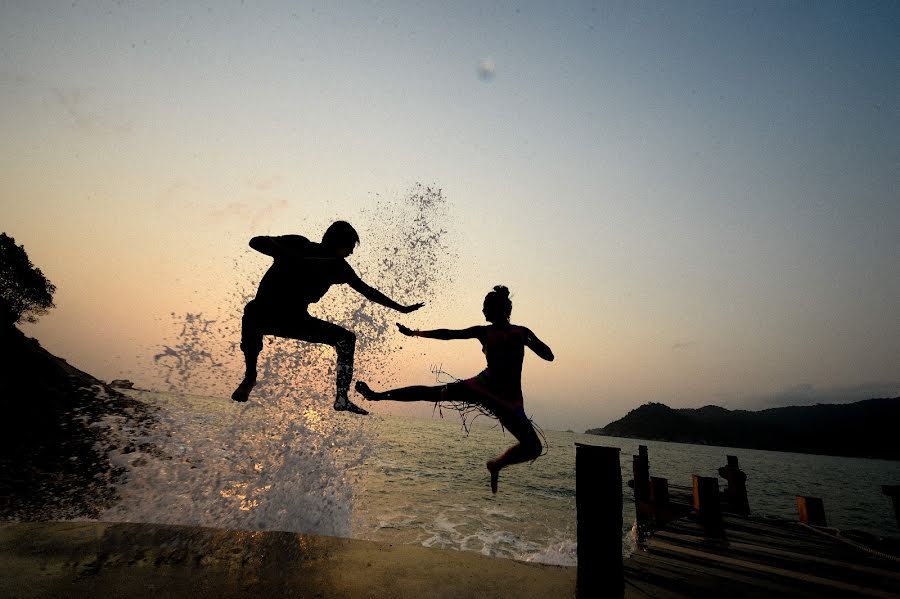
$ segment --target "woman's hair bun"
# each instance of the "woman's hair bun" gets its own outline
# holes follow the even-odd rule
[[[504,322],[508,322],[512,307],[509,289],[503,285],[497,285],[485,296],[484,303],[484,314],[487,320],[493,323]]]

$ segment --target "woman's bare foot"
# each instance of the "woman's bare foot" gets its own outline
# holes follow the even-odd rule
[[[256,379],[245,377],[237,388],[233,393],[231,399],[237,402],[244,402],[248,401],[250,391],[252,390],[256,383]]]
[[[367,400],[372,401],[378,401],[379,399],[378,394],[371,389],[365,382],[361,381],[357,381],[355,385],[355,390],[360,394]]]
[[[487,462],[487,468],[490,473],[490,481],[492,493],[496,495],[498,488],[498,481],[500,469],[501,469],[497,462],[493,460]]]

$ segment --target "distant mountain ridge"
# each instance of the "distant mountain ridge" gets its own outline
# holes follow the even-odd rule
[[[609,436],[805,453],[900,460],[900,443],[897,439],[900,428],[900,397],[870,399],[848,404],[823,404],[774,408],[760,411],[732,410],[712,405],[696,409],[674,409],[661,403],[647,403],[633,410],[624,417],[601,428],[588,429],[585,433]]]

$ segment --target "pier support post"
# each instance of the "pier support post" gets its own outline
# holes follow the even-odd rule
[[[650,480],[648,450],[646,445],[639,445],[639,454],[633,457],[634,496],[636,502],[645,502],[649,501],[650,495]]]
[[[669,498],[668,479],[659,477],[650,477],[650,501],[657,527],[673,519],[673,515],[669,502]]]
[[[826,521],[823,501],[819,498],[806,496],[796,496],[800,522],[806,524],[816,526],[827,526]]]
[[[669,498],[668,481],[666,478],[656,477],[651,477],[650,482],[650,499],[655,509],[667,508],[669,503]]]
[[[706,477],[695,474],[692,475],[693,493],[693,506],[698,515],[698,519],[703,525],[711,528],[715,528],[721,526],[721,507],[718,486],[718,479],[714,477]]]
[[[624,593],[624,571],[622,555],[623,523],[622,509],[623,504],[622,480],[619,448],[595,446],[576,443],[576,501],[577,523],[577,564],[576,597],[580,599],[599,597],[622,597]]]
[[[739,468],[737,456],[727,455],[727,464],[718,470],[719,476],[723,478],[728,482],[724,493],[727,507],[729,512],[744,515],[748,515],[750,513],[746,487],[746,474]]]
[[[898,525],[900,528],[900,485],[883,485],[882,488],[883,493],[891,498],[893,508]]]
[[[639,537],[643,537],[644,531],[653,515],[653,510],[650,501],[650,476],[648,452],[647,446],[639,445],[639,454],[633,456],[633,479],[631,482],[634,492],[634,498]]]

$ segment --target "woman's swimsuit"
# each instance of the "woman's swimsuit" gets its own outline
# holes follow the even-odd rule
[[[521,383],[521,373],[527,329],[517,325],[498,326],[490,325],[483,327],[482,333],[479,337],[487,362],[487,368],[474,377],[447,385],[444,391],[444,398],[450,401],[462,401],[479,404],[491,411],[512,434],[522,441],[524,435],[534,434],[533,427],[524,410]]]

